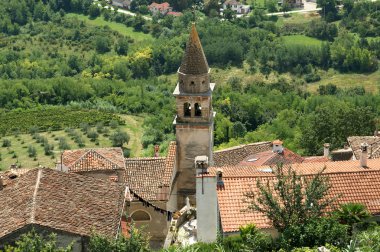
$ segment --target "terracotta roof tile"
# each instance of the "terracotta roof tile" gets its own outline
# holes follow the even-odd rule
[[[317,173],[326,165],[325,175],[329,176],[329,180],[332,187],[329,194],[330,198],[338,195],[342,195],[336,203],[336,206],[343,203],[354,202],[365,204],[371,213],[380,213],[380,159],[367,160],[369,168],[365,169],[359,166],[359,161],[354,160],[337,162],[307,163],[297,164],[292,166],[298,173],[306,176]],[[257,193],[256,181],[259,179],[265,181],[275,179],[272,173],[262,172],[269,167],[235,166],[223,167],[224,190],[218,190],[218,200],[221,217],[221,223],[224,232],[231,232],[238,231],[239,226],[254,222],[260,228],[270,228],[272,223],[262,214],[247,209],[249,204],[246,200],[245,194],[252,191]],[[209,169],[211,175],[216,173],[216,166]]]
[[[253,165],[251,166],[275,165],[281,163],[283,164],[300,163],[304,161],[304,158],[288,149],[284,148],[282,153],[273,152],[272,150],[261,152],[251,155],[245,158],[239,165]]]
[[[125,165],[123,152],[121,148],[97,148],[93,149],[89,149],[67,150],[63,152],[62,158],[62,162],[64,166],[68,167],[69,172],[77,172],[99,170],[121,169],[125,169]]]
[[[214,167],[215,166],[226,166],[237,165],[251,155],[253,155],[262,152],[271,150],[273,148],[271,147],[272,143],[270,142],[258,142],[260,143],[255,143],[243,145],[238,146],[222,150],[216,151],[214,151],[213,156]]]
[[[131,158],[125,159],[126,167],[126,182],[132,191],[133,191],[145,199],[150,201],[159,200],[167,200],[167,197],[173,182],[175,165],[176,151],[176,143],[171,141],[169,148],[167,157],[138,158]],[[166,187],[166,189],[162,188]]]
[[[0,191],[0,202],[2,202],[2,208],[0,208],[0,238],[28,224],[35,224],[85,236],[90,236],[91,230],[95,230],[101,234],[114,237],[117,233],[123,208],[125,188],[123,185],[76,174],[65,173],[45,168],[41,169],[34,169],[22,175],[14,182]]]

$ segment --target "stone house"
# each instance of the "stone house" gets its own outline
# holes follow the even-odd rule
[[[229,7],[238,14],[248,14],[250,11],[250,7],[249,5],[245,5],[235,0],[228,0],[223,3],[223,8],[224,10],[228,8]]]
[[[112,0],[111,4],[114,6],[121,8],[128,9],[130,9],[131,4],[132,0]]]
[[[112,237],[116,237],[121,231],[121,219],[125,202],[125,195],[126,189],[124,185],[74,174],[66,173],[45,168],[31,170],[13,179],[7,181],[6,185],[0,189],[0,200],[2,204],[0,211],[0,249],[7,244],[11,244],[22,235],[33,229],[44,236],[53,232],[57,234],[57,242],[59,246],[66,246],[74,240],[74,252],[85,251],[92,231],[96,231],[100,234]]]

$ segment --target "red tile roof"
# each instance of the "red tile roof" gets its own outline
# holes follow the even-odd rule
[[[80,172],[84,171],[105,170],[121,169],[125,169],[125,165],[123,152],[121,148],[96,148],[94,149],[87,149],[67,150],[63,152],[62,158],[62,162],[64,166],[68,167],[69,172]]]
[[[146,200],[150,201],[161,200],[168,200],[169,194],[175,174],[176,149],[177,147],[175,142],[171,142],[169,146],[167,157],[132,158],[125,159],[126,169],[126,182],[131,190]]]
[[[249,156],[252,155],[262,152],[271,150],[272,148],[272,143],[270,142],[258,142],[260,143],[255,143],[237,146],[226,149],[215,151],[214,150],[213,157],[214,166],[226,166],[237,165]]]
[[[104,235],[115,237],[117,233],[123,209],[124,200],[125,186],[115,183],[76,174],[60,172],[45,168],[40,169],[34,169],[22,175],[9,185],[0,191],[0,201],[2,206],[0,209],[0,237],[7,235],[29,224],[34,224],[85,236],[90,236],[92,229]]]
[[[365,204],[370,212],[374,213],[380,213],[380,159],[367,160],[369,168],[360,168],[359,161],[353,160],[349,161],[317,163],[304,163],[291,166],[299,173],[307,176],[317,173],[324,167],[326,167],[324,174],[329,177],[330,184],[332,185],[329,195],[330,197],[341,196],[336,203],[336,206],[344,203],[353,202]],[[249,204],[246,200],[245,194],[249,192],[258,192],[256,185],[256,180],[269,181],[275,180],[274,174],[264,171],[270,167],[234,166],[222,168],[223,172],[224,190],[218,190],[218,200],[221,218],[222,228],[224,232],[237,232],[240,226],[250,223],[254,223],[260,228],[269,228],[272,226],[270,221],[261,213],[247,210]],[[215,174],[217,168],[214,167],[210,168],[210,175]]]
[[[243,166],[248,165],[246,166],[253,165],[251,166],[275,165],[280,163],[284,164],[301,163],[304,161],[304,158],[288,149],[284,148],[282,153],[273,152],[272,150],[261,152],[251,155],[247,157],[241,162],[238,164]]]
[[[170,8],[170,4],[167,2],[161,3],[161,4],[153,2],[153,3],[148,6],[150,10],[152,8],[156,8],[160,10],[166,10]]]

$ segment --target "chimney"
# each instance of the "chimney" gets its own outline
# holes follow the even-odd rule
[[[326,143],[322,146],[324,146],[324,157],[329,157],[329,153],[330,155],[329,151],[330,145],[329,143]]]
[[[280,140],[276,140],[272,142],[272,151],[280,154],[283,153],[283,142]]]
[[[208,157],[206,156],[199,156],[195,157],[195,163],[196,171],[198,175],[201,174],[208,174],[208,170],[207,172],[208,166]]]
[[[366,143],[362,143],[361,146],[361,150],[360,163],[361,167],[365,168],[369,167],[367,166],[368,152],[368,144]]]
[[[218,168],[216,172],[217,182],[217,190],[221,190],[224,189],[223,173],[223,170],[220,168]]]
[[[154,148],[154,157],[159,157],[159,145],[155,145]]]
[[[218,212],[217,191],[218,177],[222,174],[217,172],[217,176],[213,175],[207,173],[207,166],[208,160],[207,156],[199,156],[195,158],[197,170],[201,171],[196,178],[196,198],[197,232],[197,241],[202,242],[211,243],[216,241],[217,237],[219,223],[218,222]],[[206,167],[205,169],[201,167]]]
[[[0,176],[0,189],[1,191],[4,187],[4,180],[2,176]]]

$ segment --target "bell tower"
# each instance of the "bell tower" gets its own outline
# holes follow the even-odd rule
[[[177,152],[178,175],[176,184],[178,197],[177,196],[178,208],[184,207],[186,197],[190,198],[191,204],[195,204],[196,182],[196,168],[194,162],[196,156],[207,156],[210,164],[212,164],[213,142],[213,133],[214,113],[212,107],[212,94],[215,84],[210,82],[210,70],[194,23],[193,22],[185,53],[182,60],[180,68],[178,70],[178,82],[173,94],[176,98],[176,117],[174,121],[176,132],[176,138],[178,147]]]

